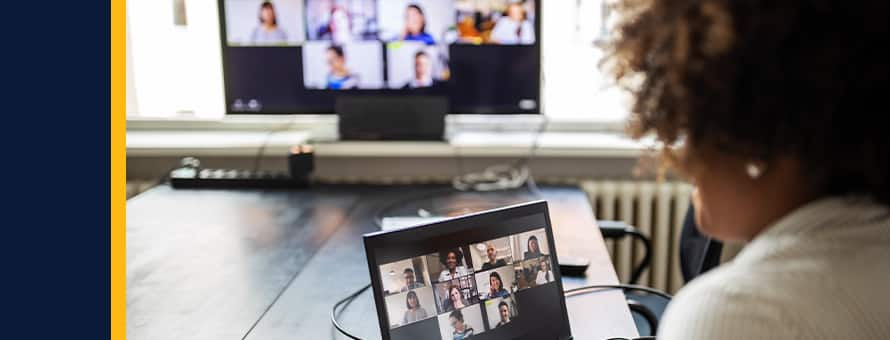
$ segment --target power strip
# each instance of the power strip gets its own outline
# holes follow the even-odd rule
[[[305,188],[309,186],[309,177],[295,178],[291,177],[289,173],[284,171],[277,172],[263,171],[255,171],[228,169],[200,169],[183,167],[170,172],[170,183],[173,188],[216,188],[220,189],[235,188],[280,189]]]

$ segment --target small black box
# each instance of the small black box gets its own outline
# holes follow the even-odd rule
[[[449,109],[449,102],[446,96],[423,96],[339,96],[336,102],[336,112],[339,116],[339,122],[338,127],[341,140],[433,140],[437,141],[444,140],[445,116]]]
[[[288,161],[290,176],[295,179],[308,178],[314,169],[314,151],[312,145],[298,145],[291,148],[288,155]]]

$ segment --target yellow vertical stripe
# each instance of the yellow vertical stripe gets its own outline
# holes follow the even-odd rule
[[[126,188],[126,153],[125,149],[126,121],[126,98],[125,59],[126,29],[125,0],[111,0],[111,87],[111,200],[111,318],[111,339],[118,339],[122,340],[126,338],[126,244],[125,232]]]

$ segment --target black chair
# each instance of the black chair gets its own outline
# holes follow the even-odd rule
[[[688,282],[709,270],[719,265],[722,244],[703,235],[698,231],[694,218],[694,208],[690,205],[685,217],[680,239],[680,264],[684,282]],[[627,287],[624,292],[640,335],[654,335],[657,331],[659,321],[666,307],[670,300],[664,295],[655,294],[642,289]],[[651,264],[651,242],[649,238],[634,227],[620,221],[600,220],[598,224],[604,239],[619,240],[629,236],[637,240],[643,244],[645,249],[643,259],[635,266],[628,284],[637,285],[641,275]]]

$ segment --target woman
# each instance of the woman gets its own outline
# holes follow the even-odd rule
[[[415,322],[421,320],[426,319],[428,315],[425,309],[421,307],[418,297],[415,291],[409,291],[406,296],[406,303],[407,309],[404,314],[402,322],[402,325]]]
[[[474,331],[472,327],[468,325],[464,322],[464,318],[460,310],[454,310],[449,316],[449,320],[453,329],[452,333],[454,340],[462,340],[467,338],[473,335]]]
[[[524,44],[526,45],[535,43],[535,35],[534,26],[527,18],[526,11],[522,3],[514,2],[508,5],[505,16],[501,17],[496,23],[491,33],[490,39],[493,43],[502,44]]]
[[[888,1],[759,1],[683,0],[679,1],[627,2],[620,7],[625,14],[604,64],[634,97],[631,120],[633,137],[654,136],[664,147],[664,158],[696,186],[693,197],[696,222],[703,233],[719,240],[748,242],[744,249],[730,262],[699,277],[680,290],[667,309],[657,332],[660,340],[697,339],[890,339],[890,294],[886,294],[890,276],[890,136],[883,116],[887,100],[882,85],[890,82],[890,50],[883,46],[890,31],[886,21]]]
[[[460,309],[466,307],[467,303],[464,299],[462,294],[458,286],[450,285],[447,290],[448,291],[448,295],[445,306],[444,311],[450,311]]]
[[[536,285],[540,285],[548,283],[553,281],[553,274],[551,270],[549,265],[549,261],[545,258],[540,261],[540,265],[536,277],[535,281]]]
[[[523,255],[524,260],[534,259],[539,257],[543,255],[540,250],[539,244],[536,236],[533,235],[528,238],[527,243],[527,250]]]
[[[351,20],[348,12],[343,6],[336,5],[331,7],[329,20],[325,25],[319,28],[317,35],[321,40],[330,40],[337,45],[343,45],[353,41],[352,37]]]
[[[438,280],[440,282],[447,281],[468,275],[466,267],[460,264],[463,262],[463,256],[461,251],[457,249],[451,249],[439,254],[439,259],[445,268],[440,273]]]
[[[252,32],[250,36],[250,42],[254,44],[281,44],[287,42],[287,36],[285,32],[278,27],[277,20],[277,16],[274,7],[271,2],[265,1],[260,5],[259,20],[259,25]]]
[[[405,17],[405,26],[400,40],[409,41],[417,41],[422,42],[427,45],[435,45],[435,40],[432,35],[428,34],[426,31],[426,19],[423,10],[416,4],[407,5]]]
[[[489,299],[509,296],[509,291],[503,287],[503,283],[500,275],[496,272],[491,272],[489,276],[490,289],[485,299]]]
[[[349,69],[346,66],[345,55],[342,47],[340,46],[333,45],[327,48],[327,60],[330,70],[326,78],[326,88],[334,90],[351,89],[356,88],[358,84],[358,76],[351,73]]]

